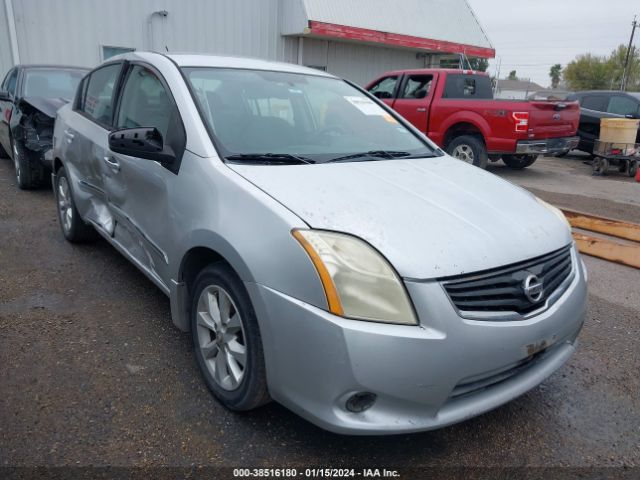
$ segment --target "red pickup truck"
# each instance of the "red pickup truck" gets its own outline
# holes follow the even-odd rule
[[[470,71],[443,69],[422,69],[387,72],[372,82],[365,89],[402,115],[418,129],[451,155],[485,169],[489,160],[496,161],[501,158],[507,166],[516,169],[526,168],[534,163],[539,154],[561,155],[576,147],[580,138],[576,136],[580,115],[579,103],[575,102],[552,101],[494,100],[491,80],[487,74]]]

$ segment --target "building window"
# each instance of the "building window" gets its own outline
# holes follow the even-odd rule
[[[102,46],[102,60],[104,61],[114,56],[126,53],[135,51],[135,48],[126,47],[108,46]]]

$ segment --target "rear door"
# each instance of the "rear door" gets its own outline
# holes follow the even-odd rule
[[[397,91],[397,96],[392,105],[395,110],[423,133],[428,133],[429,108],[435,88],[431,88],[436,84],[437,75],[417,74],[406,74]]]
[[[9,124],[13,110],[13,100],[6,101],[0,101],[0,143],[5,151],[11,153],[10,134],[10,129]],[[13,68],[8,73],[0,86],[0,90],[7,92],[12,99],[15,98],[18,72],[18,68]]]
[[[77,207],[84,218],[94,223],[109,235],[113,234],[114,222],[107,208],[107,197],[104,190],[102,174],[103,165],[108,159],[108,134],[112,128],[115,100],[124,62],[114,62],[102,66],[92,71],[83,82],[74,109],[75,113],[66,124],[62,136],[67,143],[65,161],[68,172],[72,177],[74,186],[78,186],[80,191],[73,193]]]
[[[149,64],[133,62],[128,67],[118,103],[115,119],[115,129],[154,127],[160,132],[165,143],[172,145],[181,145],[182,152],[174,148],[179,163],[171,167],[166,167],[155,161],[128,156],[108,151],[108,161],[102,162],[102,172],[109,209],[115,221],[114,238],[156,282],[166,287],[169,279],[168,262],[168,250],[173,237],[166,225],[172,214],[169,202],[169,193],[173,190],[177,177],[179,164],[186,141],[185,131],[177,106],[168,86],[159,72]]]

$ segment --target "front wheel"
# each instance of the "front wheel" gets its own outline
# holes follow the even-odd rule
[[[448,154],[455,158],[483,169],[486,169],[489,157],[485,144],[480,138],[469,135],[464,135],[453,139],[447,146],[446,150]]]
[[[254,409],[266,403],[270,400],[267,388],[265,364],[261,337],[254,310],[243,283],[229,267],[221,263],[216,263],[205,268],[195,280],[191,301],[191,329],[196,359],[201,372],[208,387],[213,394],[223,405],[232,410],[243,411]]]
[[[537,159],[539,155],[503,155],[502,159],[505,164],[511,169],[520,170],[528,167],[532,165]]]
[[[63,166],[58,171],[56,177],[55,190],[54,194],[56,199],[58,218],[64,236],[69,242],[76,243],[90,240],[96,237],[96,233],[94,229],[83,221],[76,208],[73,198],[69,179]]]
[[[31,159],[22,146],[18,142],[14,141],[12,144],[12,151],[15,170],[16,181],[19,188],[25,190],[34,189],[40,187],[43,183],[45,176],[43,167],[38,160]]]

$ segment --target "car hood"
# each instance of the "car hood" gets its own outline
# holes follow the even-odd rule
[[[385,255],[402,277],[417,279],[441,278],[498,267],[539,256],[563,247],[572,242],[571,234],[564,221],[537,201],[533,195],[492,174],[447,156],[437,158],[288,166],[264,166],[229,164],[231,168],[291,210],[312,228],[344,232],[363,238]]]
[[[70,101],[62,98],[54,98],[38,97],[35,96],[31,97],[23,97],[22,100],[46,115],[54,119],[58,110],[58,109],[70,102]]]

